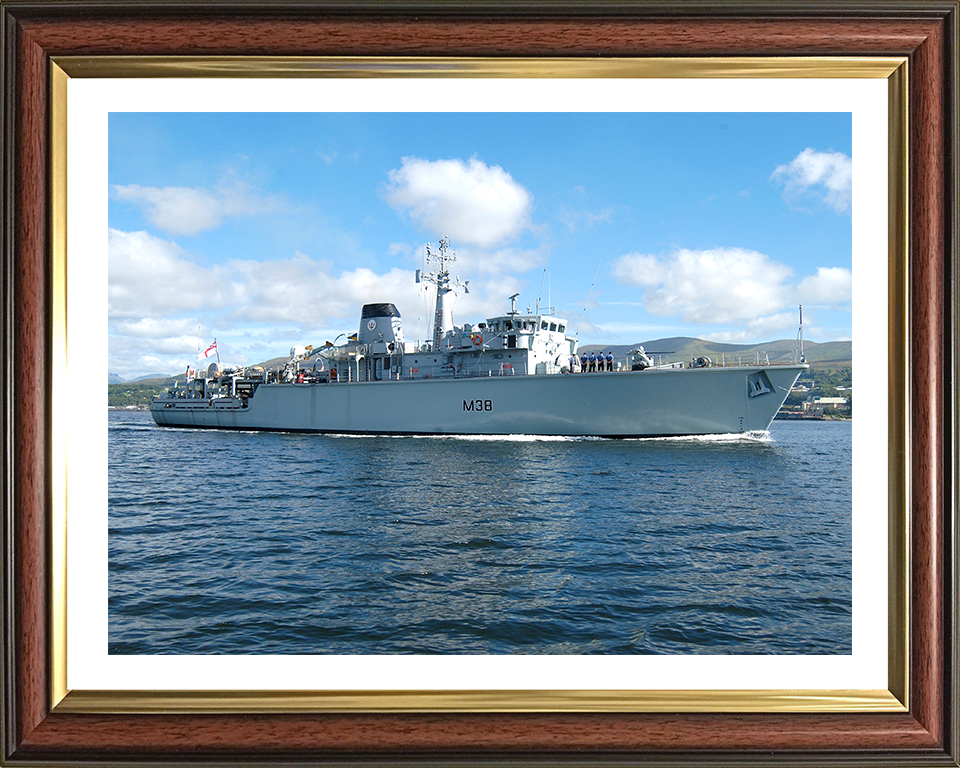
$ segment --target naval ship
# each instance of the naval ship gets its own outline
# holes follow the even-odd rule
[[[363,305],[358,333],[339,346],[292,347],[288,362],[272,370],[261,367],[223,368],[215,362],[152,400],[151,413],[157,425],[175,427],[378,435],[530,435],[623,438],[755,433],[766,431],[801,373],[808,368],[799,349],[794,364],[718,365],[705,356],[684,363],[658,364],[639,346],[620,361],[582,362],[567,322],[551,310],[519,312],[515,293],[508,312],[473,325],[454,326],[450,294],[470,287],[451,277],[450,266],[457,258],[445,236],[434,250],[427,246],[427,260],[436,269],[416,272],[416,281],[437,287],[432,341],[421,344],[405,341],[401,315],[392,302]]]

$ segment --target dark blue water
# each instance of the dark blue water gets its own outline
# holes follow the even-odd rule
[[[350,437],[161,429],[143,412],[109,413],[109,652],[115,654],[375,654],[408,653],[563,654],[845,654],[851,651],[851,422],[774,422],[769,440],[568,440]]]

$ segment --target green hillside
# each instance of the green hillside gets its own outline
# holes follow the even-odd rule
[[[671,337],[627,345],[585,345],[578,348],[578,353],[596,351],[612,351],[615,357],[622,358],[631,350],[643,344],[647,355],[661,357],[664,363],[687,362],[693,357],[708,356],[716,363],[756,362],[759,357],[760,362],[783,363],[793,361],[797,341],[784,339],[756,345],[722,343],[687,337]],[[852,341],[834,341],[822,343],[804,342],[805,361],[814,368],[829,369],[852,367]]]
[[[144,407],[148,406],[153,397],[165,391],[177,380],[183,383],[186,375],[180,374],[179,376],[160,379],[148,379],[136,381],[108,384],[108,406],[113,408]]]

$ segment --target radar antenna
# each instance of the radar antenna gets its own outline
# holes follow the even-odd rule
[[[464,293],[469,293],[469,281],[461,283],[459,277],[451,279],[448,265],[456,261],[456,252],[450,250],[449,238],[443,235],[438,243],[438,247],[435,252],[429,243],[426,246],[426,262],[436,265],[436,269],[429,272],[417,271],[416,282],[430,283],[436,286],[437,292],[433,334],[433,351],[439,351],[441,340],[445,333],[453,329],[452,310],[447,301],[448,294],[462,289]]]

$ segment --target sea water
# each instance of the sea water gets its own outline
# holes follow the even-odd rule
[[[360,437],[157,428],[147,412],[111,411],[109,415],[109,653],[122,654],[846,654],[851,653],[851,422],[775,422],[766,436],[633,440],[544,438]]]

